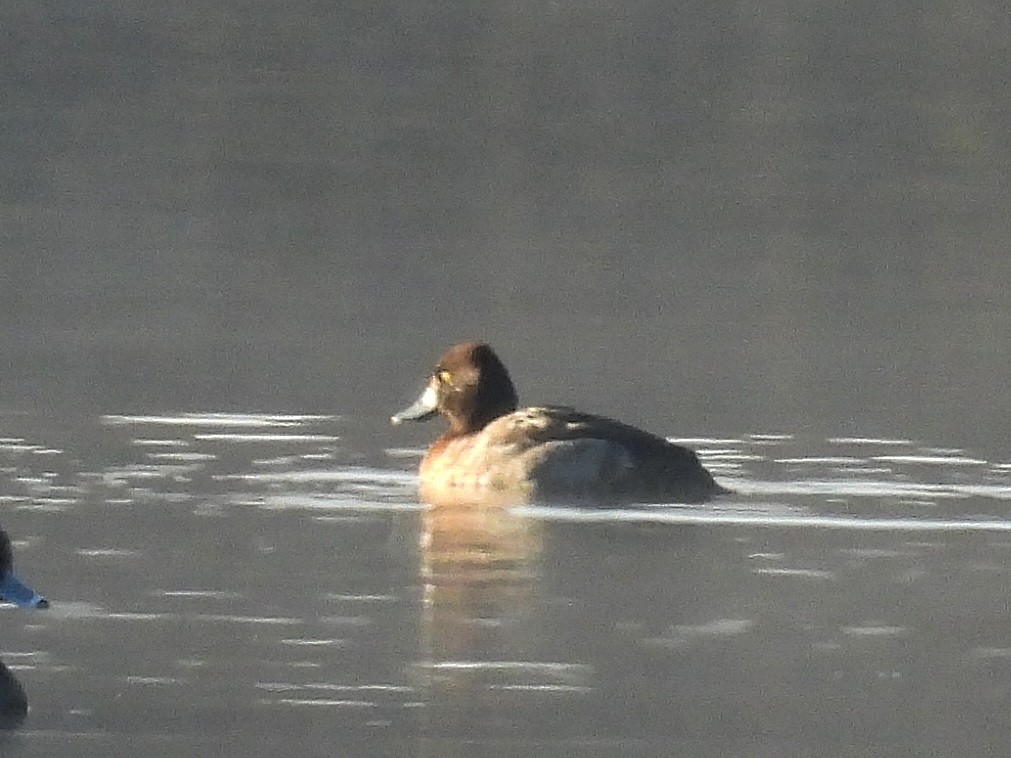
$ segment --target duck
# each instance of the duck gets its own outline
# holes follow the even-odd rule
[[[43,609],[49,607],[49,602],[42,596],[24,584],[13,570],[13,549],[11,540],[6,531],[0,528],[0,599],[23,608]],[[6,665],[0,662],[0,728],[11,729],[21,725],[28,714],[28,697],[22,685]]]
[[[579,411],[567,406],[540,406],[518,409],[518,397],[506,366],[487,343],[469,340],[450,347],[438,360],[419,399],[391,417],[391,422],[423,421],[442,414],[449,428],[427,451],[419,466],[420,491],[427,501],[442,501],[502,492],[521,502],[655,503],[659,502],[702,503],[731,491],[716,482],[692,450],[635,427],[607,417]]]

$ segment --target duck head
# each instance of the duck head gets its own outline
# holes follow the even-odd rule
[[[517,409],[517,396],[508,372],[502,362],[487,344],[476,342],[465,342],[452,347],[440,358],[421,396],[410,406],[391,417],[391,423],[398,424],[408,420],[423,421],[439,413],[446,417],[450,425],[450,434],[454,436],[477,432],[491,421]]]

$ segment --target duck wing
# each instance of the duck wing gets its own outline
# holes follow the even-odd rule
[[[541,466],[558,469],[563,466],[585,480],[587,467],[595,467],[594,487],[604,488],[604,494],[613,498],[694,502],[700,502],[727,491],[717,484],[692,450],[672,443],[663,438],[610,418],[583,412],[564,406],[546,406],[521,409],[497,421],[504,422],[503,440],[541,459]],[[571,477],[565,477],[564,487],[571,487]]]

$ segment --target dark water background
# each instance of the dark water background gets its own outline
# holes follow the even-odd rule
[[[1008,606],[1008,348],[1011,336],[1010,21],[1002,4],[604,3],[202,3],[14,2],[0,8],[0,315],[0,505],[25,577],[55,602],[48,614],[4,610],[0,654],[28,689],[33,709],[23,730],[0,738],[5,755],[397,755],[1006,756],[1011,652]],[[454,516],[419,506],[412,471],[434,428],[388,429],[387,416],[410,398],[439,351],[462,337],[490,340],[511,368],[525,402],[567,402],[690,441],[739,495],[718,506],[630,514],[480,509]]]

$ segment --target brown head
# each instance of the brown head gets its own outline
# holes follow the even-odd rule
[[[491,421],[517,409],[517,396],[506,368],[488,345],[476,342],[466,342],[451,347],[439,360],[424,392],[414,404],[390,418],[395,425],[405,420],[424,420],[440,412],[450,423],[450,434],[454,436],[478,431]]]

